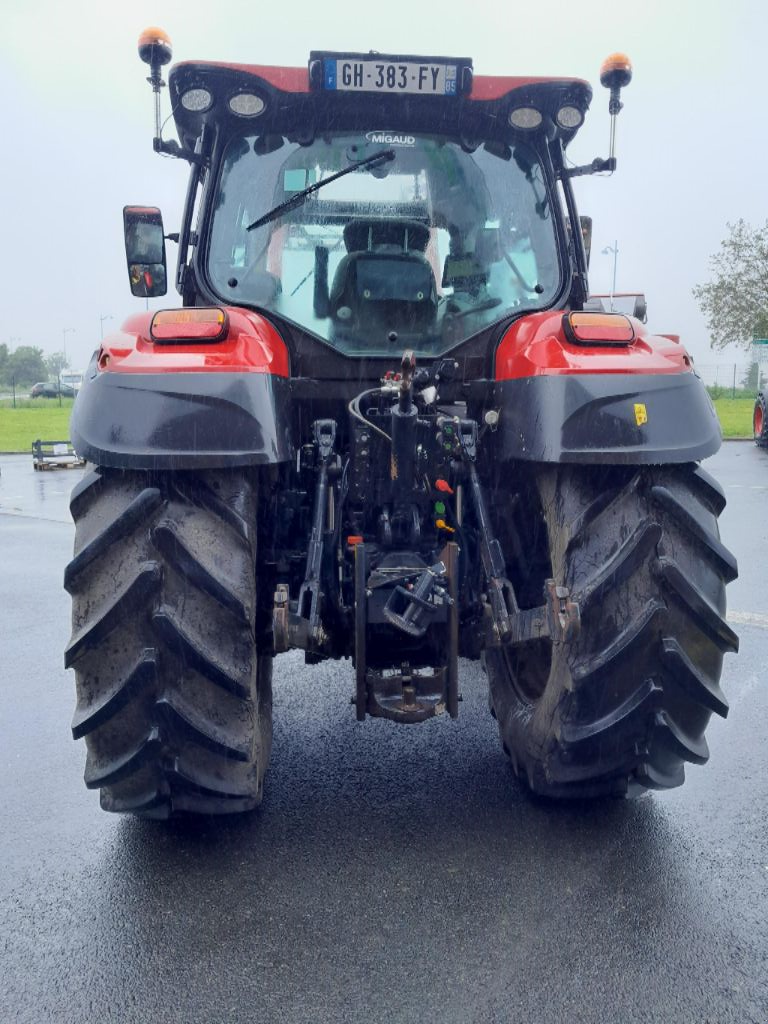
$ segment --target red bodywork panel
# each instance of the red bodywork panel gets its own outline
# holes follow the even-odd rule
[[[150,337],[150,326],[154,313],[148,312],[133,315],[124,322],[120,332],[109,335],[103,342],[98,357],[99,369],[114,372],[137,373],[193,372],[223,372],[266,373],[287,378],[290,372],[288,352],[283,339],[269,321],[254,312],[236,307],[223,307],[229,316],[229,328],[227,337],[215,343],[154,343]]]
[[[496,354],[495,377],[499,381],[543,375],[576,374],[583,373],[659,374],[692,372],[692,365],[689,356],[682,345],[662,336],[650,335],[639,320],[630,318],[635,330],[636,337],[632,344],[613,347],[571,343],[566,339],[562,325],[563,311],[548,311],[525,316],[510,327],[503,337]]]
[[[181,68],[187,65],[191,65],[225,69],[257,76],[272,86],[285,92],[300,93],[310,92],[308,67],[285,67],[267,66],[222,62],[207,62],[184,61],[175,66]],[[473,78],[470,99],[487,101],[501,98],[513,90],[527,86],[547,83],[568,82],[576,81],[587,86],[588,83],[565,77],[475,76]]]
[[[136,314],[127,319],[119,332],[109,335],[102,344],[98,360],[99,370],[132,373],[196,372],[256,372],[288,377],[290,373],[288,351],[282,338],[270,322],[257,313],[236,307],[224,307],[229,317],[229,330],[226,339],[213,343],[154,343],[150,337],[151,312]],[[677,342],[663,336],[649,335],[640,322],[632,319],[637,338],[630,345],[611,347],[571,343],[566,339],[562,325],[562,310],[530,314],[517,322],[505,333],[496,353],[495,379],[504,380],[552,374],[605,373],[678,373],[691,371],[691,361],[685,349]]]

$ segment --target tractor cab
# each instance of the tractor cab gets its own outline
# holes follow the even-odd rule
[[[348,355],[392,352],[393,334],[399,345],[432,354],[443,352],[485,326],[515,311],[541,309],[557,300],[566,278],[556,223],[541,162],[530,144],[494,148],[480,142],[471,153],[457,141],[431,133],[337,131],[302,145],[283,138],[265,156],[260,135],[235,135],[224,143],[218,180],[212,188],[201,269],[207,285],[221,303],[256,306],[291,322]]]
[[[583,120],[591,98],[591,86],[579,80],[474,76],[469,59],[313,53],[306,69],[184,62],[171,70],[169,85],[180,145],[156,140],[156,148],[187,158],[194,168],[181,240],[178,285],[188,305],[215,304],[252,308],[295,326],[302,336],[347,356],[390,357],[408,347],[419,356],[439,356],[502,321],[528,312],[579,305],[586,297],[586,261],[580,233],[568,228],[577,219],[563,153]],[[197,201],[199,221],[192,230],[192,208]]]

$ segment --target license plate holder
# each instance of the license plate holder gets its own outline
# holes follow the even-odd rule
[[[451,99],[470,92],[472,61],[466,58],[400,56],[370,53],[366,54],[317,52],[310,53],[310,81],[313,89],[324,92],[389,95],[422,96]]]

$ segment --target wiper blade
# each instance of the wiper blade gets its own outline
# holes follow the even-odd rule
[[[298,207],[303,204],[307,197],[332,182],[363,167],[373,167],[394,160],[396,155],[394,150],[388,149],[353,163],[347,167],[314,184],[309,186],[277,206],[246,227],[246,231],[250,231],[262,226],[280,217],[285,213]]]

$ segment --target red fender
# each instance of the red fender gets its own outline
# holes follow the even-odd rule
[[[181,343],[156,343],[150,337],[150,326],[155,313],[145,312],[127,317],[120,331],[109,335],[102,343],[98,357],[98,368],[103,371],[129,373],[222,372],[265,373],[287,378],[290,372],[288,350],[281,336],[270,322],[255,312],[236,307],[222,307],[228,318],[228,331],[223,339],[214,343],[185,342]]]
[[[498,381],[545,375],[580,374],[668,374],[692,372],[692,361],[683,346],[667,337],[649,334],[643,324],[635,318],[622,318],[623,323],[630,322],[636,336],[630,344],[614,346],[572,342],[566,336],[563,325],[564,311],[548,311],[528,315],[515,322],[504,335],[496,351],[495,376]]]

